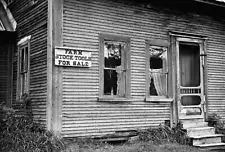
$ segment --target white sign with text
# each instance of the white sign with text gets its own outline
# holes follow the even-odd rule
[[[82,67],[91,67],[91,52],[86,51],[82,50],[75,49],[69,48],[56,48],[55,51],[55,65],[60,66],[65,66]]]

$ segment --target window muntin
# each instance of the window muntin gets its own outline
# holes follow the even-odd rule
[[[100,97],[107,98],[126,98],[128,97],[130,93],[129,92],[130,88],[129,87],[129,63],[130,65],[129,56],[129,38],[122,37],[118,36],[104,35],[100,35],[100,88]]]
[[[167,47],[159,46],[149,45],[149,51],[148,49],[149,57],[149,74],[148,72],[149,79],[148,96],[154,96],[159,97],[157,96],[167,97],[168,84],[167,80],[168,76],[168,70],[167,65],[168,67],[168,62],[167,57],[168,49]]]

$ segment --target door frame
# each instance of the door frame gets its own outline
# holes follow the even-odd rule
[[[176,67],[177,65],[176,74],[177,74],[176,81],[177,79],[176,83],[177,87],[176,86],[177,94],[177,103],[178,115],[178,119],[186,119],[203,118],[205,121],[205,107],[204,107],[206,100],[205,102],[204,93],[204,80],[203,76],[204,62],[204,56],[201,56],[201,54],[204,54],[203,47],[203,41],[198,39],[188,38],[182,38],[178,37],[177,39],[176,37]],[[180,60],[180,52],[181,54],[180,45],[182,43],[194,43],[199,45],[199,67],[200,65],[199,70],[200,74],[199,76],[200,82],[199,86],[195,87],[186,87],[182,86],[181,81],[181,77],[180,69],[181,71]],[[200,104],[198,105],[193,105],[183,106],[181,102],[182,97],[186,97],[188,96],[196,96],[200,97]],[[187,109],[188,108],[200,108],[201,115],[187,115],[187,113],[185,113]],[[199,93],[189,93],[192,91],[196,91]],[[181,93],[181,91],[182,90],[186,93]]]
[[[207,79],[207,49],[206,47],[207,37],[199,35],[187,33],[179,32],[169,32],[171,47],[170,46],[171,51],[172,67],[172,83],[173,81],[172,88],[172,92],[174,100],[171,107],[171,113],[172,127],[177,125],[180,121],[179,119],[178,98],[178,90],[177,83],[178,85],[177,79],[178,81],[177,74],[177,67],[178,69],[177,60],[178,59],[177,52],[177,47],[178,41],[180,41],[184,40],[184,42],[192,42],[201,43],[202,47],[202,52],[204,52],[200,54],[200,62],[204,62],[202,63],[204,64],[202,69],[203,75],[202,80],[203,78],[203,82],[204,106],[204,117],[206,121],[208,117],[208,109],[207,84],[208,86]]]

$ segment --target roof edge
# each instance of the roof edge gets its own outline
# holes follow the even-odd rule
[[[0,6],[1,4],[4,9],[3,11],[4,11],[7,17],[7,19],[11,26],[9,31],[15,31],[17,26],[17,22],[16,21],[13,17],[12,13],[10,11],[7,7],[7,5],[4,0],[0,0]],[[6,27],[5,29],[7,29]]]
[[[225,0],[194,0],[194,1],[207,4],[212,5],[219,7],[221,7],[225,8]]]

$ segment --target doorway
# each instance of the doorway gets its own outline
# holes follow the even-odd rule
[[[177,81],[176,89],[177,109],[178,117],[178,121],[184,119],[201,119],[205,120],[205,105],[204,80],[204,76],[203,78],[204,70],[204,45],[203,40],[196,39],[190,38],[177,38],[176,43],[176,83]]]
[[[13,60],[13,56],[16,45],[16,36],[15,32],[0,31],[0,74],[0,103],[3,102],[4,102],[7,104],[11,104],[12,100],[13,88],[13,64],[12,66]]]

